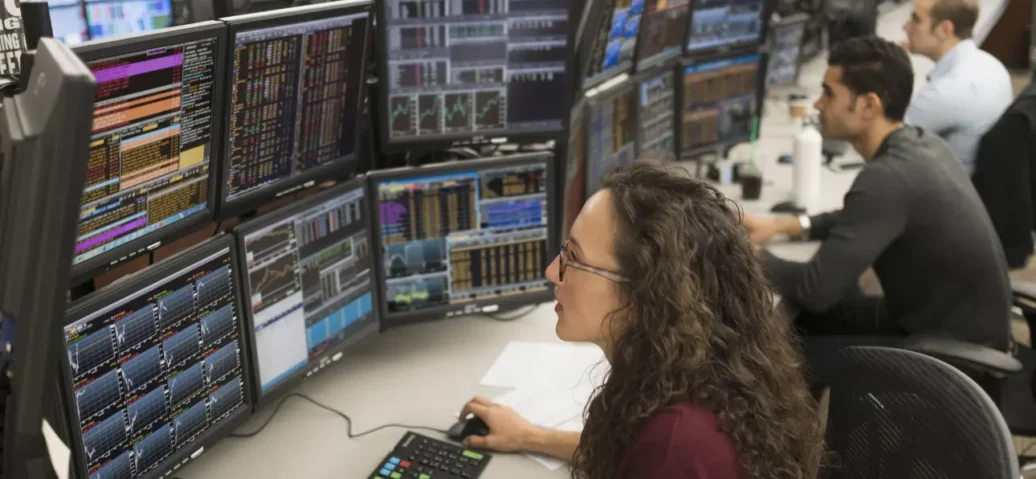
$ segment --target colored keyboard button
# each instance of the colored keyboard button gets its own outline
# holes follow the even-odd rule
[[[401,467],[408,468],[410,467],[410,463],[407,461],[401,461],[400,463]]]
[[[389,463],[394,464],[398,464],[401,462],[399,458],[397,457],[392,457],[389,459]]]
[[[396,465],[391,463],[389,463],[384,466],[384,469],[391,471],[395,469]]]
[[[483,455],[473,451],[468,450],[464,450],[466,451],[463,451],[463,456],[476,460],[481,460],[485,457]]]
[[[399,473],[397,472],[393,472],[390,477],[393,479],[399,479],[403,476]]]
[[[383,476],[389,476],[391,472],[385,469],[381,469],[383,470],[379,471],[379,474]]]
[[[432,479],[430,478],[432,477],[427,474],[420,474],[419,477],[419,479]]]

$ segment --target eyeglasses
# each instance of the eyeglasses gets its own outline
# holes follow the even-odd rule
[[[570,266],[604,278],[614,282],[629,282],[630,280],[619,274],[611,271],[591,266],[577,261],[571,258],[571,254],[569,248],[569,243],[567,240],[563,243],[559,257],[560,262],[559,271],[559,280],[564,281],[565,272],[567,267]]]

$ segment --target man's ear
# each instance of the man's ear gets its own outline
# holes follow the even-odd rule
[[[861,97],[861,105],[863,108],[864,117],[869,120],[880,117],[884,115],[884,106],[879,96],[875,92],[871,92]]]
[[[933,31],[940,39],[944,39],[949,38],[955,35],[953,23],[949,20],[943,20],[934,26]]]

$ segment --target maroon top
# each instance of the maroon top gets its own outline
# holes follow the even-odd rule
[[[736,448],[731,438],[719,428],[719,420],[711,410],[699,407],[689,402],[679,402],[661,408],[654,413],[639,431],[625,452],[616,477],[620,479],[737,479],[741,477]]]

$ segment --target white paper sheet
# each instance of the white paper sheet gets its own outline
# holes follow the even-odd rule
[[[597,346],[588,344],[543,343],[512,341],[506,347],[481,380],[481,385],[524,389],[527,388],[540,389],[547,387],[574,387],[579,380],[591,373],[598,374],[594,369],[608,368],[603,353]]]
[[[71,451],[60,438],[52,428],[45,418],[43,419],[41,427],[44,440],[50,455],[51,462],[56,474],[59,479],[68,479],[70,470],[70,463]]]

